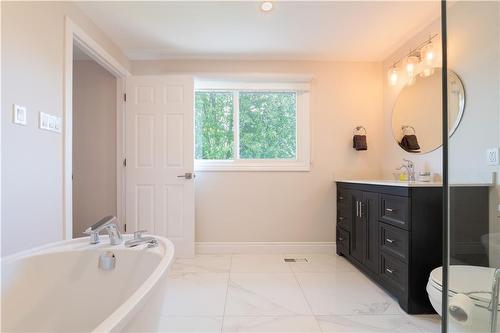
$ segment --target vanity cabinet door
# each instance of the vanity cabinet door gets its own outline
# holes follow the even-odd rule
[[[365,251],[364,263],[368,269],[377,274],[379,270],[379,223],[378,219],[379,215],[379,193],[365,192],[363,194],[362,213],[361,211],[365,226],[365,242],[366,246]]]
[[[362,191],[352,191],[352,200],[354,215],[352,218],[351,235],[351,256],[355,258],[358,262],[363,263],[365,259],[366,239],[366,225],[363,213],[362,212],[364,196]]]

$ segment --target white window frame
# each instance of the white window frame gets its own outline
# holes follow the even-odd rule
[[[234,91],[233,104],[234,110],[238,110],[239,102],[236,94],[240,91],[255,91],[296,92],[296,159],[239,159],[239,127],[238,112],[234,111],[233,116],[234,152],[234,159],[230,160],[201,160],[195,159],[195,171],[310,171],[310,86],[309,82],[305,83],[289,82],[271,82],[267,81],[263,82],[233,81],[209,81],[203,80],[195,82],[195,91]]]

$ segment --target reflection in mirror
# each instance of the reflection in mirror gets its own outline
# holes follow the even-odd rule
[[[430,152],[440,147],[442,143],[441,134],[442,130],[441,77],[441,69],[436,68],[433,74],[427,77],[421,76],[417,76],[413,84],[405,86],[401,91],[394,106],[392,118],[392,128],[394,137],[401,148],[408,152],[415,153],[425,153]],[[448,113],[449,121],[448,127],[450,136],[454,133],[458,126],[463,115],[465,104],[465,93],[463,85],[458,76],[453,71],[448,71],[448,101],[449,109]]]

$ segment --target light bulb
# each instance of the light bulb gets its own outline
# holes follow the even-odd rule
[[[435,52],[434,45],[430,40],[429,43],[422,47],[421,52],[422,59],[425,64],[429,66],[432,66],[435,60],[436,56]]]
[[[396,86],[398,81],[398,71],[396,67],[394,65],[388,72],[388,77],[389,85],[392,86]]]

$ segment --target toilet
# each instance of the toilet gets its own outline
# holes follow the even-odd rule
[[[495,268],[460,265],[451,265],[448,270],[449,280],[449,305],[453,305],[458,304],[459,308],[464,308],[467,315],[465,320],[461,316],[449,314],[449,332],[490,332],[490,318],[491,314],[488,308],[491,297],[491,290]],[[426,289],[431,303],[438,314],[442,316],[442,267],[438,267],[431,272],[429,278]],[[500,332],[500,326],[497,322],[497,332]]]

